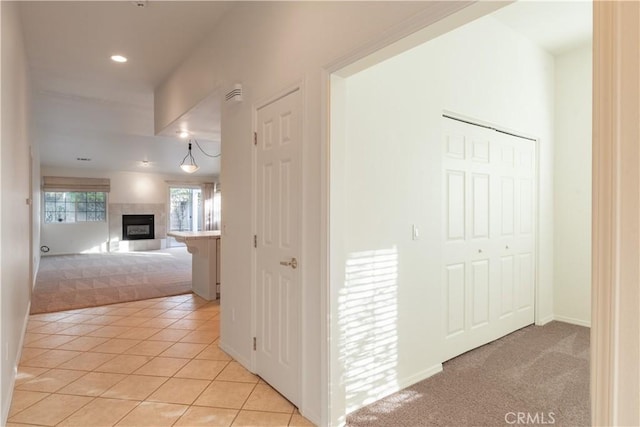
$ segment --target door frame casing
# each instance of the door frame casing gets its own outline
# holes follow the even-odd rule
[[[299,92],[300,145],[298,159],[299,167],[300,190],[298,208],[301,214],[300,223],[300,228],[297,238],[297,242],[300,252],[298,259],[300,263],[299,280],[300,291],[298,297],[298,305],[300,316],[300,326],[298,332],[298,340],[300,344],[297,350],[299,363],[298,370],[298,388],[300,403],[300,408],[302,412],[305,405],[302,376],[304,371],[303,366],[305,361],[302,357],[304,353],[303,329],[305,324],[303,312],[304,290],[305,262],[302,234],[303,224],[303,194],[304,156],[303,144],[305,137],[305,120],[304,109],[305,101],[304,81],[298,81],[267,97],[253,102],[251,107],[252,119],[252,129],[251,144],[253,145],[251,163],[251,210],[252,236],[257,236],[258,216],[258,173],[257,169],[258,153],[257,146],[253,141],[254,136],[258,131],[258,111],[263,108],[297,91]],[[251,326],[252,336],[256,338],[258,329],[257,320],[257,250],[255,246],[251,252]],[[253,373],[257,373],[257,362],[256,351],[251,351],[250,366]]]
[[[637,118],[640,114],[640,53],[637,46],[640,41],[640,5],[636,2],[620,2],[594,1],[593,88],[593,110],[592,269],[591,388],[592,425],[640,425],[640,367],[640,262],[640,195],[637,188],[640,183],[640,125]]]

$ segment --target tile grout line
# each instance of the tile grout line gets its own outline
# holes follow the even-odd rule
[[[8,421],[12,418],[36,404],[52,395],[54,393],[43,392],[39,392],[41,393],[45,393],[48,395],[43,398],[31,404],[19,411],[12,415],[13,416],[8,417]]]
[[[244,401],[233,420],[231,422],[230,426],[234,426],[233,425],[237,419],[247,402],[251,395],[255,390],[259,381],[255,383],[251,391],[245,399]]]
[[[248,384],[244,381],[228,380],[219,379],[221,375],[232,363],[234,358],[227,358],[220,360],[204,358],[197,358],[219,340],[219,332],[216,332],[216,326],[212,326],[212,320],[219,324],[219,306],[211,305],[207,307],[210,303],[191,303],[186,298],[170,308],[163,307],[161,299],[153,304],[146,305],[138,310],[108,324],[91,324],[97,327],[87,332],[71,335],[63,333],[80,325],[85,318],[72,318],[79,323],[65,322],[63,320],[78,314],[96,318],[108,315],[108,312],[96,313],[76,312],[45,323],[48,325],[39,325],[29,332],[35,334],[39,333],[33,331],[53,324],[68,323],[72,325],[67,328],[58,330],[54,327],[49,327],[56,332],[40,334],[47,336],[34,339],[30,345],[40,340],[51,339],[58,336],[73,337],[69,340],[54,347],[26,347],[43,351],[37,356],[25,359],[25,363],[39,356],[55,350],[79,353],[70,359],[62,362],[52,367],[23,365],[24,368],[44,369],[44,371],[24,383],[29,382],[54,370],[78,372],[81,376],[63,385],[54,392],[39,392],[47,394],[42,400],[53,395],[64,395],[90,397],[89,401],[61,421],[66,420],[87,406],[99,399],[104,399],[122,401],[137,402],[135,406],[115,422],[121,421],[144,402],[170,404],[170,402],[156,402],[148,400],[154,393],[172,379],[197,380],[203,380],[208,381],[206,385],[189,404],[178,404],[187,408],[172,424],[177,424],[189,409],[200,407],[206,408],[229,409],[215,406],[195,405],[195,403],[215,381],[219,381],[242,384]],[[130,373],[101,371],[97,370],[109,360],[90,370],[81,370],[60,367],[83,355],[92,353],[104,355],[112,355],[110,361],[120,356],[138,356],[150,359]],[[147,394],[143,400],[125,399],[117,397],[105,397],[104,394],[133,375],[161,378],[165,380]],[[83,394],[60,393],[63,389],[93,373],[98,374],[110,374],[123,375],[123,377],[96,396],[87,396]],[[177,377],[178,373],[193,361],[224,363],[222,367],[212,379],[204,378]],[[184,359],[186,362],[168,376],[136,373],[141,368],[159,358],[167,357],[175,359]],[[137,342],[121,352],[114,352],[92,351],[96,348],[114,339],[133,341]],[[156,355],[128,353],[133,348],[142,343],[166,343],[165,348]],[[200,345],[204,346],[196,353],[188,357],[168,355],[160,356],[178,344],[185,344],[188,349],[190,345],[196,346]],[[279,411],[244,409],[248,401],[261,383],[259,376],[257,381],[253,384],[249,393],[233,418],[232,423],[236,421],[241,412],[264,412],[276,414],[287,414]],[[100,343],[83,350],[77,350],[60,348],[82,338],[93,338],[105,340]],[[185,331],[186,333],[176,340],[155,340],[151,338],[164,331]],[[154,333],[144,338],[119,338],[138,329],[157,329]],[[103,336],[89,335],[110,326],[127,328],[114,336]],[[161,316],[183,304],[185,314],[179,318],[166,318]],[[146,309],[153,310],[165,309],[151,317],[135,316]],[[184,325],[190,325],[190,328],[169,328],[175,323],[182,320],[187,321]],[[129,318],[146,319],[141,324],[136,321],[126,320],[121,323],[127,323],[132,326],[112,324]],[[172,320],[172,322],[160,327],[154,327],[153,320],[159,320],[163,323]],[[205,337],[210,334],[216,337],[213,340],[198,338],[199,332]],[[295,413],[295,404],[289,415],[290,424]],[[182,341],[188,336],[193,334],[194,342]],[[39,401],[24,408],[14,416],[38,403]],[[198,315],[199,309],[203,309],[202,314]],[[141,326],[145,323],[152,323],[151,325]],[[153,305],[162,306],[154,309]]]
[[[229,365],[231,361],[225,361],[226,363],[224,367],[216,374],[212,380],[209,380],[209,384],[198,394],[188,406],[187,410],[172,424],[172,426],[179,422],[182,417],[188,412],[190,408],[196,406],[195,403],[202,395],[213,383],[217,378]],[[207,360],[205,359],[197,359],[195,358],[207,349],[205,348],[191,359],[191,361],[196,360]],[[176,371],[176,375],[181,369]],[[226,408],[219,408],[222,409],[228,409]],[[214,343],[208,344],[210,345]]]

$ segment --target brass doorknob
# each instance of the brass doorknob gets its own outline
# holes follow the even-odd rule
[[[289,266],[293,268],[294,269],[296,269],[298,264],[297,261],[298,260],[294,257],[289,261],[282,261],[281,260],[280,265],[287,266]]]

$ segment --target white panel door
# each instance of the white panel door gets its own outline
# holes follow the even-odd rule
[[[299,271],[301,198],[300,175],[301,127],[300,96],[297,90],[259,109],[257,113],[257,218],[256,361],[256,373],[292,402],[299,405],[300,385],[300,276]]]
[[[443,279],[444,337],[443,360],[447,360],[532,323],[534,319],[535,225],[535,145],[532,141],[508,135],[489,129],[444,118],[443,145],[444,208],[443,257]]]

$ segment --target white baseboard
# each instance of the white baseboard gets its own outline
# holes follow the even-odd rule
[[[411,386],[436,374],[442,372],[443,366],[441,362],[424,370],[404,378],[400,379],[394,387],[388,388],[376,395],[372,399],[368,399],[367,402],[363,402],[355,407],[349,408],[349,413],[353,412],[374,402],[384,398],[403,389]]]
[[[441,362],[415,374],[405,378],[399,382],[399,386],[398,390],[404,389],[432,376],[443,371],[443,366]]]
[[[312,423],[317,426],[321,425],[320,421],[321,419],[320,414],[314,412],[312,413],[309,412],[304,410],[304,408],[298,408],[300,414]]]
[[[556,320],[555,319],[554,315],[549,315],[535,322],[535,325],[539,326],[543,326],[554,320]]]
[[[590,328],[591,326],[591,322],[585,320],[568,317],[564,316],[557,315],[553,316],[554,320],[567,323]]]
[[[0,425],[7,425],[9,412],[18,371],[18,366],[21,359],[24,340],[26,334],[28,321],[29,319],[31,302],[29,301],[21,329],[21,334],[19,342],[16,360],[14,361],[11,378],[9,380],[10,385],[8,394],[2,403],[2,413],[0,419]]]
[[[251,368],[251,361],[242,356],[236,351],[221,340],[218,345],[223,351],[229,355],[236,361],[243,365],[247,370],[251,371],[250,366]]]

